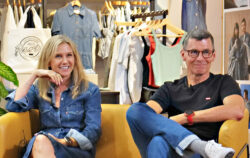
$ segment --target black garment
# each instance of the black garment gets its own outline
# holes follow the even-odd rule
[[[29,9],[29,11],[27,13],[27,20],[25,26],[25,28],[35,28],[34,22],[33,19],[33,13],[31,9]],[[26,5],[29,6],[33,6],[30,4]]]
[[[148,87],[149,73],[149,68],[146,58],[147,54],[148,55],[150,47],[148,46],[146,41],[144,37],[142,35],[142,39],[144,44],[144,53],[142,59],[141,57],[141,61],[143,66],[143,80],[142,84],[143,82],[142,86],[144,87]]]
[[[210,72],[210,77],[205,81],[196,85],[188,87],[187,80],[187,76],[173,82],[165,82],[163,86],[161,86],[157,92],[151,97],[151,100],[158,102],[163,109],[163,112],[168,112],[169,116],[172,116],[183,113],[187,110],[192,110],[196,111],[199,110],[208,109],[219,105],[223,105],[223,99],[228,96],[234,94],[242,95],[239,87],[235,80],[231,76],[227,75],[215,75]],[[186,125],[183,126],[199,136],[202,139],[206,140],[217,139],[220,126],[221,126],[222,122],[218,122],[214,123],[196,123],[192,126]]]

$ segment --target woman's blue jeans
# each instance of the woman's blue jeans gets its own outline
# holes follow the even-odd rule
[[[176,122],[158,114],[145,103],[138,102],[131,105],[127,112],[127,120],[134,140],[141,154],[142,158],[159,158],[176,157],[174,158],[180,157],[177,155],[183,156],[183,152],[190,143],[194,140],[199,138],[191,132]]]

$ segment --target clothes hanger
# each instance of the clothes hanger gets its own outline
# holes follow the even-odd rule
[[[71,3],[72,6],[76,6],[78,7],[73,9],[75,10],[73,10],[74,14],[80,15],[78,14],[80,14],[80,10],[81,4],[79,0],[75,0],[71,1]]]
[[[131,3],[130,1],[131,5],[135,6],[136,4],[137,6],[137,1],[131,1]]]
[[[161,28],[166,25],[168,30],[169,30],[174,33],[178,35],[182,35],[186,32],[185,31],[173,25],[168,18],[164,18],[166,19],[157,20],[156,19],[154,23],[153,21],[153,25],[148,26],[150,27],[150,31],[147,31],[147,33],[151,32],[151,29],[156,29]]]
[[[23,0],[23,7],[26,8],[26,0]]]
[[[35,1],[34,0],[30,0],[30,2],[33,6],[35,3]]]
[[[185,32],[184,30],[180,29],[172,24],[170,23],[169,19],[166,18],[162,20],[155,20],[151,21],[150,25],[146,28],[139,31],[134,32],[133,35],[138,36],[153,36],[153,34],[151,34],[151,30],[154,29],[162,28],[165,24],[167,27],[171,32],[175,33],[175,35],[161,34],[156,34],[157,37],[182,37],[182,36]]]
[[[143,24],[143,21],[139,20],[140,21],[137,21],[135,26],[133,27],[136,28],[137,28]]]
[[[13,1],[13,7],[17,6],[16,5],[16,1],[14,0]]]
[[[105,15],[113,14],[113,12],[109,5],[109,2],[106,0],[105,1],[103,7],[101,8],[101,12],[104,16]]]
[[[174,33],[179,35],[183,35],[185,32],[185,31],[173,25],[168,18],[164,18],[166,19],[163,19],[161,23],[157,26],[158,28],[162,27],[166,25],[169,30]]]
[[[111,10],[114,12],[115,10],[113,6],[111,1],[107,1],[110,3],[108,3]]]
[[[115,24],[118,26],[136,26],[137,22],[121,22],[115,21]]]
[[[127,1],[121,1],[121,6],[126,6],[128,2],[129,3],[128,1]]]
[[[18,7],[22,6],[21,5],[21,1],[19,0],[18,1]]]
[[[167,37],[172,38],[177,37],[181,37],[184,35],[176,35],[162,34],[155,34],[156,37]],[[154,36],[154,35],[150,33],[138,32],[134,32],[133,35],[136,36]]]
[[[112,5],[119,6],[121,5],[121,1],[112,1],[112,3],[111,1]]]
[[[73,0],[72,2],[71,0],[71,5],[74,6],[82,7],[81,6],[81,4],[79,0]]]

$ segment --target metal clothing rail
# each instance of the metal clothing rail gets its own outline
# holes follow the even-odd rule
[[[145,21],[147,17],[163,16],[163,19],[165,19],[168,14],[168,10],[163,10],[161,11],[153,11],[148,13],[132,14],[131,17],[132,21],[134,22],[136,18],[142,18],[143,21]],[[163,34],[166,34],[166,30],[167,28],[165,24],[163,27]],[[163,39],[162,43],[165,44],[166,44],[166,37],[163,37]]]

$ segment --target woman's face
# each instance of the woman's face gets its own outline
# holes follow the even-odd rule
[[[235,28],[234,33],[237,37],[239,33],[239,31],[240,30]]]
[[[55,55],[50,62],[49,66],[50,66],[52,70],[60,74],[64,80],[70,79],[71,74],[74,68],[75,62],[75,58],[71,47],[66,43],[63,43],[59,45],[55,54]]]

